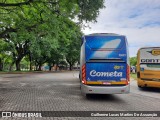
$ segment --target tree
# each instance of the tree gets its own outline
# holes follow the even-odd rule
[[[18,13],[11,19],[15,19],[15,25],[14,31],[10,32],[10,33],[5,35],[4,37],[4,41],[11,45],[13,49],[12,50],[13,63],[14,64],[15,62],[16,66],[16,70],[20,70],[20,62],[23,58],[25,56],[31,52],[29,50],[31,45],[32,46],[33,46],[33,44],[41,43],[36,41],[38,37],[40,40],[41,38],[45,39],[46,36],[46,39],[50,37],[51,40],[54,37],[56,37],[55,32],[54,34],[56,24],[55,19],[54,21],[55,16],[52,16],[48,18],[45,15],[47,14],[42,15],[39,11],[35,10],[38,9],[33,7],[29,8],[28,7],[30,6],[23,8],[23,11],[17,11]],[[42,21],[42,16],[44,17]],[[39,18],[36,17],[39,15]]]
[[[132,66],[136,66],[137,62],[137,58],[135,57],[131,57],[130,60],[130,65]]]
[[[56,48],[58,49],[52,49],[51,54],[52,55],[48,58],[47,62],[50,68],[51,71],[51,66],[52,68],[55,64],[56,65],[56,69],[55,69],[57,72],[57,68],[62,61],[64,61],[64,52],[61,48],[61,47]],[[63,46],[62,45],[62,47],[63,47]]]
[[[47,49],[47,56],[45,53],[46,48],[43,51],[42,43],[46,43],[50,45],[49,46],[45,44],[45,47],[52,48],[61,50],[62,45],[60,44],[59,46],[55,43],[61,43],[62,40],[65,44],[71,38],[70,35],[73,30],[69,29],[71,28],[69,22],[72,22],[73,19],[78,19],[77,24],[73,24],[76,26],[84,21],[88,22],[89,21],[96,21],[96,17],[97,17],[99,13],[99,9],[104,8],[104,0],[95,0],[94,2],[91,0],[62,0],[64,1],[56,0],[23,0],[25,1],[17,0],[16,1],[10,0],[6,0],[0,3],[0,40],[4,41],[13,48],[10,50],[13,60],[12,65],[16,63],[16,70],[20,70],[20,63],[23,58],[27,55],[35,59],[37,64],[41,65],[50,54],[51,49]],[[37,47],[39,49],[33,49]],[[62,52],[66,50],[62,50]]]
[[[53,47],[56,47],[56,42],[55,44],[56,40],[54,43],[54,39],[53,41],[52,39],[47,37],[48,38],[38,37],[37,36],[37,40],[33,41],[36,42],[32,44],[30,48],[30,55],[32,56],[32,60],[33,60],[37,69],[35,70],[41,70],[42,63],[43,65],[46,61],[47,62],[48,59],[51,55],[51,50],[55,48]]]
[[[80,24],[84,21],[93,21],[95,22],[97,17],[99,14],[99,9],[104,8],[104,0],[77,0],[62,0],[64,1],[56,0],[52,0],[54,1],[48,0],[23,0],[25,1],[18,0],[13,2],[12,0],[6,0],[2,2],[0,2],[0,11],[1,16],[0,17],[1,22],[0,29],[1,27],[0,34],[0,38],[9,38],[8,34],[11,32],[15,32],[21,28],[22,27],[26,28],[24,29],[29,29],[34,28],[40,24],[43,24],[48,18],[53,16],[67,18],[72,19],[76,19],[78,18]]]
[[[8,44],[3,41],[0,40],[0,71],[2,71],[6,60],[9,58],[9,53],[8,52],[10,49],[8,45]]]
[[[69,63],[70,69],[71,71],[73,66],[76,62],[79,62],[80,51],[80,47],[82,35],[82,33],[79,26],[74,26],[74,23],[69,23],[73,25],[70,25],[70,29],[75,30],[71,32],[70,35],[69,41],[67,46],[66,44],[66,46],[65,57],[68,63]]]

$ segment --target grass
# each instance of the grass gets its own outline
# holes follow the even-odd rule
[[[136,80],[137,78],[137,74],[133,73],[135,74],[132,73],[130,74],[131,78],[132,78]]]

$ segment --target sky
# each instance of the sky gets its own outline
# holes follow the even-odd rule
[[[105,0],[105,4],[106,8],[100,10],[100,13],[97,19],[97,23],[88,23],[91,28],[86,28],[82,30],[86,35],[92,33],[115,33],[119,34],[124,35],[126,36],[129,44],[129,49],[130,57],[132,57],[136,56],[138,49],[142,47],[160,47],[160,0]]]

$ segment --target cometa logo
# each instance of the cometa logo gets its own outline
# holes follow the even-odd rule
[[[150,53],[155,56],[160,55],[160,49],[154,49],[151,51],[147,51]]]
[[[110,72],[98,72],[94,70],[93,69],[90,73],[90,76],[95,77],[122,77],[122,72],[116,72],[118,71]]]

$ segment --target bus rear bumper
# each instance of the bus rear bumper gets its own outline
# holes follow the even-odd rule
[[[143,87],[151,87],[160,88],[160,81],[150,81],[142,80],[138,79],[137,82],[138,86]]]
[[[91,86],[85,85],[81,83],[81,90],[82,94],[85,94],[83,95],[88,94],[123,94],[131,92],[130,91],[130,85],[122,86]]]

